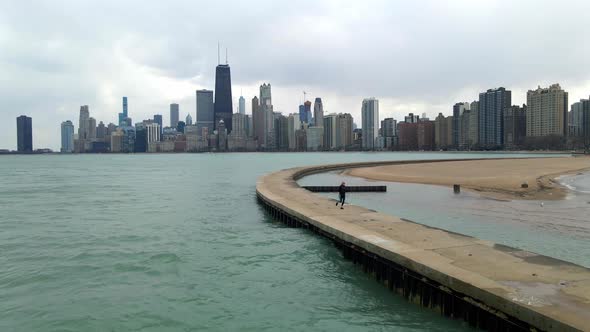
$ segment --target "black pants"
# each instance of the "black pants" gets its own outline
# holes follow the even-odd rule
[[[341,203],[342,207],[344,205],[345,199],[345,195],[340,195],[339,198],[339,202],[337,203]]]

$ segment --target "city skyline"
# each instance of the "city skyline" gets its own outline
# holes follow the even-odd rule
[[[512,105],[526,104],[526,91],[558,82],[569,94],[570,103],[588,98],[590,80],[587,76],[589,47],[582,38],[590,33],[590,28],[573,19],[570,14],[588,12],[590,4],[574,0],[565,5],[547,2],[540,6],[535,1],[535,14],[530,14],[530,2],[491,1],[475,3],[458,1],[441,4],[429,1],[413,22],[402,16],[418,11],[418,5],[375,2],[370,6],[344,8],[332,2],[310,2],[305,14],[294,10],[301,4],[275,3],[255,9],[240,3],[216,4],[202,13],[193,9],[194,4],[173,3],[165,9],[154,3],[137,10],[135,25],[104,20],[111,14],[117,16],[131,5],[107,3],[91,5],[92,18],[77,4],[68,5],[69,15],[62,14],[62,5],[35,4],[43,10],[31,11],[25,3],[0,4],[0,47],[9,51],[0,55],[0,68],[7,79],[0,82],[3,118],[13,119],[23,114],[33,118],[33,147],[60,149],[59,124],[67,119],[76,124],[79,105],[90,105],[94,119],[117,124],[123,95],[129,97],[129,113],[134,121],[162,114],[167,118],[169,103],[180,104],[181,120],[189,113],[195,118],[195,90],[214,89],[217,42],[229,50],[229,63],[232,69],[232,105],[238,105],[238,95],[246,98],[246,113],[251,114],[250,101],[264,81],[273,83],[273,108],[286,115],[298,111],[304,89],[312,99],[320,95],[324,103],[324,113],[351,113],[358,125],[361,118],[359,102],[368,95],[380,100],[380,119],[389,118],[401,119],[406,113],[425,114],[433,120],[439,112],[449,115],[455,102],[476,100],[475,96],[482,91],[503,86],[512,91]],[[274,14],[263,24],[248,24],[243,31],[217,30],[206,17],[221,11],[230,18],[239,16],[247,8],[246,15]],[[187,24],[185,30],[175,31],[160,25],[151,28],[152,16],[167,16],[174,12],[187,12],[177,19]],[[16,150],[16,129],[12,120],[0,123],[0,148]],[[261,57],[259,48],[248,45],[271,42],[268,53]],[[304,27],[290,28],[296,20],[310,21]],[[370,43],[375,51],[363,54],[360,49]],[[492,20],[500,20],[505,23],[501,27],[485,24]],[[482,45],[478,39],[483,35],[490,39],[489,45]],[[45,23],[33,26],[26,25],[31,20]],[[553,25],[545,24],[546,17],[552,17]],[[22,39],[37,47],[24,46]],[[425,21],[430,23],[429,28],[421,28]],[[274,24],[275,28],[266,30],[267,24]],[[477,49],[477,57],[467,56]]]

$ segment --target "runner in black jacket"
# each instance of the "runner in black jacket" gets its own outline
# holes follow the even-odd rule
[[[339,195],[339,200],[336,204],[337,207],[339,202],[340,204],[341,202],[341,209],[343,209],[344,201],[345,203],[346,189],[345,182],[342,182],[338,189]]]

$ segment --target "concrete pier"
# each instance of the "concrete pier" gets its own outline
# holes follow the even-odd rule
[[[491,331],[590,331],[590,269],[549,257],[451,232],[433,228],[350,204],[343,210],[334,206],[334,201],[312,193],[300,187],[295,180],[307,175],[333,170],[405,163],[443,162],[447,160],[423,161],[381,162],[329,165],[288,169],[264,176],[257,183],[257,199],[273,217],[293,227],[303,227],[332,240],[347,258],[360,265],[391,290],[403,296],[410,301],[439,312],[448,317],[465,320],[472,326]]]
[[[379,185],[381,186],[346,186],[346,192],[387,192],[387,186]],[[331,192],[339,192],[339,186],[303,186],[303,188],[312,192],[322,192],[326,193]]]

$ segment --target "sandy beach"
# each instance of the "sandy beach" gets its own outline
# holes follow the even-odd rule
[[[493,160],[456,161],[416,164],[397,165],[361,168],[346,170],[345,174],[373,180],[395,182],[416,183],[449,186],[460,184],[461,188],[478,192],[484,196],[496,199],[518,199],[551,200],[563,199],[569,190],[554,180],[561,175],[574,174],[590,170],[590,157],[581,156],[574,157],[540,158]],[[524,183],[528,184],[528,188],[522,188]]]

